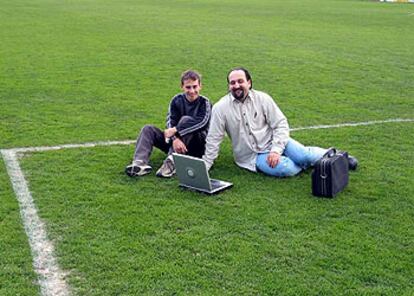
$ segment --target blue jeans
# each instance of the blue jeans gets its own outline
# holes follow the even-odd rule
[[[257,169],[265,174],[277,177],[287,177],[296,175],[303,170],[315,164],[327,151],[327,149],[316,147],[305,147],[300,143],[291,138],[290,138],[280,159],[278,164],[273,168],[268,165],[267,160],[269,152],[257,154],[256,165]]]

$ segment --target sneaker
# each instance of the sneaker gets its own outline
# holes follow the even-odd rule
[[[356,170],[358,165],[358,160],[354,157],[349,155],[348,158],[349,166],[349,170]]]
[[[176,172],[174,163],[171,157],[167,157],[164,161],[162,165],[156,173],[156,176],[165,178],[169,178],[173,176]]]
[[[142,176],[150,173],[152,169],[151,166],[147,165],[141,165],[133,162],[133,163],[129,165],[125,168],[125,172],[128,176],[133,177],[138,176]]]

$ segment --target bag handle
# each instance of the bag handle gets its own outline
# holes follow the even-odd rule
[[[330,147],[330,149],[329,147],[327,151],[323,156],[323,157],[327,157],[329,158],[334,156],[337,152],[336,148],[332,147]]]

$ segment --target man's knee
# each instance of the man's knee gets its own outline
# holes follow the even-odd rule
[[[155,142],[164,141],[163,131],[153,125],[147,125],[143,126],[140,133],[139,138],[140,139],[147,141],[151,141],[154,145]]]
[[[301,170],[301,168],[296,165],[292,160],[286,157],[282,156],[280,159],[279,163],[273,168],[271,168],[267,162],[267,154],[263,154],[265,155],[260,155],[257,162],[257,168],[262,172],[268,175],[274,176],[277,177],[291,177],[297,175]]]
[[[192,116],[191,116],[186,115],[182,116],[177,125],[178,126],[185,124],[190,121],[194,119]]]
[[[141,134],[147,135],[150,134],[154,133],[154,132],[157,128],[153,125],[146,124],[148,125],[144,125],[141,130]]]
[[[297,175],[301,170],[301,168],[300,168],[289,159],[288,158],[284,158],[277,164],[275,172],[275,176],[280,177],[291,177]]]

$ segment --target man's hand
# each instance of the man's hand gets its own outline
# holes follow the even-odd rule
[[[276,166],[279,162],[280,158],[280,154],[279,154],[275,152],[270,152],[267,158],[267,162],[270,167],[272,168],[276,167]]]
[[[177,131],[176,127],[172,127],[172,128],[165,129],[164,132],[164,136],[166,139],[170,138],[175,135]]]
[[[185,154],[187,152],[187,148],[185,144],[178,138],[176,138],[173,142],[173,148],[175,152],[181,154]]]

